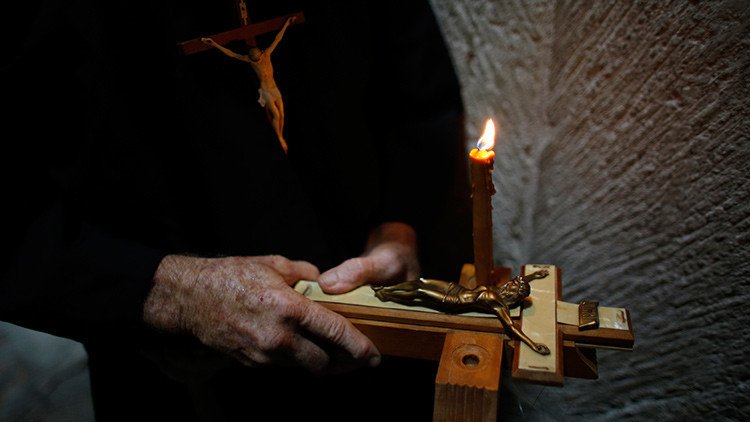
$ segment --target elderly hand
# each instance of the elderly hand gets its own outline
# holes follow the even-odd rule
[[[322,274],[317,280],[323,291],[332,294],[344,293],[365,284],[391,284],[417,278],[420,272],[417,250],[416,234],[413,228],[407,224],[391,222],[382,224],[372,231],[369,237],[365,252],[362,256],[348,260]]]
[[[171,332],[190,332],[206,345],[224,352],[251,366],[278,364],[296,364],[315,372],[338,372],[365,364],[376,366],[380,360],[380,355],[373,343],[344,318],[305,298],[290,287],[300,279],[315,279],[319,273],[314,265],[301,261],[292,261],[280,256],[218,258],[214,259],[169,255],[163,259],[154,276],[154,285],[144,306],[144,320],[153,327]]]

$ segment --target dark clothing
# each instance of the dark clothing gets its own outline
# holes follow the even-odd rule
[[[291,26],[273,54],[275,77],[284,98],[289,156],[285,156],[257,98],[258,81],[249,65],[212,51],[182,57],[176,42],[221,32],[236,26],[232,2],[188,1],[81,1],[75,2],[50,1],[40,8],[39,18],[29,30],[29,38],[2,70],[3,92],[14,111],[3,125],[12,146],[2,167],[10,203],[17,205],[8,219],[3,283],[0,287],[0,319],[83,341],[89,353],[97,416],[122,416],[128,406],[163,397],[162,411],[212,414],[211,399],[223,407],[229,394],[211,396],[210,391],[237,385],[238,377],[257,387],[264,371],[221,372],[209,381],[182,383],[164,376],[141,352],[164,343],[195,346],[190,339],[167,338],[142,327],[142,309],[155,270],[164,254],[178,253],[212,256],[277,254],[310,261],[323,270],[361,253],[368,230],[385,221],[403,221],[418,230],[424,270],[432,277],[456,277],[468,251],[460,95],[450,61],[427,2],[365,1],[248,1],[252,22],[304,10],[306,23]],[[300,393],[288,382],[281,382],[286,400]],[[270,45],[274,32],[258,37],[260,48]],[[139,390],[125,390],[122,386],[137,379]],[[33,121],[32,126],[18,126],[22,119]],[[306,386],[325,381],[308,379]],[[227,46],[241,51],[242,43]]]

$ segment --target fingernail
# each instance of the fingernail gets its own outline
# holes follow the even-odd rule
[[[368,362],[368,365],[371,367],[376,367],[380,364],[381,360],[381,356],[380,355],[376,355],[376,356],[371,357]]]

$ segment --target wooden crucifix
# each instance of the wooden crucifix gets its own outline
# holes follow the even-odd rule
[[[596,348],[632,350],[634,340],[630,315],[626,309],[599,307],[597,302],[566,303],[561,300],[561,271],[553,265],[527,265],[522,268],[521,276],[542,272],[546,275],[531,282],[531,293],[526,304],[512,311],[513,323],[535,341],[548,345],[550,353],[540,354],[513,335],[505,332],[504,326],[496,316],[473,313],[447,314],[428,309],[381,301],[375,297],[376,291],[367,285],[342,295],[325,295],[315,282],[300,282],[294,287],[298,292],[345,316],[375,343],[382,354],[439,361],[435,384],[434,421],[497,421],[501,368],[506,365],[515,380],[548,385],[562,386],[565,377],[593,379],[598,377]],[[461,272],[459,285],[474,286],[475,269],[472,264],[465,264]],[[499,283],[509,282],[511,269],[495,266],[493,273]]]
[[[250,64],[260,82],[258,103],[265,109],[270,122],[285,153],[288,153],[288,146],[283,135],[284,121],[284,107],[282,97],[274,79],[271,55],[283,36],[288,26],[304,22],[304,14],[300,12],[256,23],[251,22],[249,16],[245,0],[236,0],[241,26],[234,29],[205,37],[189,40],[178,44],[183,54],[188,55],[212,49],[217,49],[227,56]],[[273,31],[279,31],[271,45],[266,50],[262,50],[257,46],[256,36]],[[229,49],[225,46],[233,41],[243,41],[248,49],[247,54],[241,54]]]

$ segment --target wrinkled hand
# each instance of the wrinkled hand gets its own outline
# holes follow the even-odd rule
[[[344,293],[362,285],[369,284],[383,285],[396,283],[419,277],[420,269],[417,252],[416,233],[411,226],[401,223],[385,223],[378,227],[370,234],[365,252],[362,256],[348,260],[322,274],[317,280],[323,291],[332,294]]]
[[[290,260],[279,256],[215,258],[211,259],[170,255],[163,259],[154,277],[154,285],[144,306],[144,320],[156,328],[171,332],[190,332],[205,344],[224,352],[251,366],[275,364],[296,364],[315,372],[338,372],[365,364],[376,365],[380,362],[380,355],[373,343],[344,318],[305,298],[289,286],[301,279],[315,279],[318,275],[318,269],[310,263]]]

